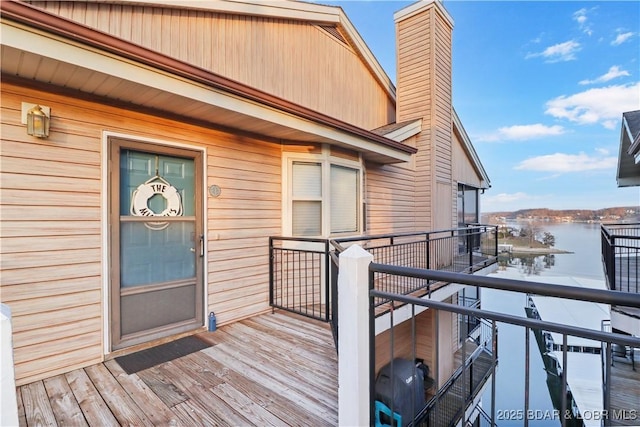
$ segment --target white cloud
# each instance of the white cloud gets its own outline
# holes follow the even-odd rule
[[[623,112],[640,109],[640,81],[634,84],[622,85],[615,85],[599,88],[594,88],[568,96],[562,95],[547,102],[545,113],[560,119],[565,119],[580,124],[600,124],[608,129],[614,129],[619,122]]]
[[[618,30],[618,33],[616,37],[612,42],[611,40],[611,45],[616,46],[620,45],[628,40],[634,36],[636,34],[633,32],[621,32],[621,30]]]
[[[617,165],[617,157],[613,156],[606,157],[600,156],[591,156],[584,153],[574,154],[556,153],[554,154],[546,155],[529,158],[523,161],[514,168],[518,170],[526,170],[542,172],[567,173],[610,169],[614,169]]]
[[[581,50],[581,44],[575,41],[571,40],[569,41],[550,46],[545,49],[541,52],[535,53],[530,53],[526,55],[526,59],[537,57],[541,57],[545,58],[547,62],[551,63],[569,61],[576,59],[575,53]]]
[[[507,127],[501,127],[494,133],[482,136],[476,138],[477,141],[492,142],[511,140],[527,140],[551,136],[561,135],[565,133],[565,129],[561,125],[548,126],[538,123],[539,124],[521,125],[515,125]]]
[[[578,23],[581,30],[587,35],[591,36],[593,32],[590,25],[588,23],[588,19],[587,14],[591,11],[583,8],[573,13],[573,19]]]
[[[626,76],[630,76],[629,72],[625,70],[621,70],[619,66],[611,66],[608,72],[600,76],[593,80],[583,80],[578,83],[584,85],[607,82],[616,78]]]

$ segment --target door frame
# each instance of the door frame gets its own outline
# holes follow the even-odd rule
[[[103,308],[102,312],[103,320],[103,351],[104,355],[123,349],[114,349],[112,341],[111,312],[113,304],[111,298],[111,277],[113,273],[112,248],[112,230],[110,209],[111,209],[110,159],[111,139],[124,139],[130,141],[134,144],[138,143],[158,146],[159,150],[176,148],[199,152],[201,156],[201,182],[195,184],[201,186],[200,203],[202,214],[202,233],[204,237],[204,251],[201,269],[198,273],[202,275],[202,293],[201,297],[203,314],[202,328],[207,324],[206,312],[208,305],[208,261],[207,238],[208,233],[207,220],[207,152],[206,147],[167,140],[117,132],[102,131],[102,189],[101,229],[102,235],[102,246]]]

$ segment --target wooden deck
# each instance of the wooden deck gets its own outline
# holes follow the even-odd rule
[[[20,426],[52,425],[105,426],[131,425],[136,426],[252,426],[334,426],[338,422],[337,369],[337,356],[329,325],[302,317],[278,312],[251,318],[198,335],[212,344],[209,348],[128,376],[114,360],[22,386],[17,389]]]
[[[614,357],[614,363],[611,369],[611,394],[612,426],[635,426],[640,425],[640,350],[636,350],[635,355],[635,370],[633,370],[630,358]]]

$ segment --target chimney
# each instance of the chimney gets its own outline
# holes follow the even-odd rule
[[[452,64],[451,55],[453,20],[439,0],[425,0],[413,4],[395,13],[397,60],[397,80],[396,123],[422,118],[422,131],[417,136],[416,174],[415,191],[416,217],[415,222],[417,230],[433,230],[450,228],[458,223],[453,218],[455,196],[457,188],[453,189],[452,166]]]

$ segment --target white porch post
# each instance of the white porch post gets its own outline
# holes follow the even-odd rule
[[[369,320],[368,285],[369,265],[374,257],[358,245],[353,245],[340,254],[338,283],[339,295],[338,319],[339,379],[338,417],[340,426],[370,426],[369,385]]]
[[[5,426],[18,426],[18,416],[17,401],[13,357],[11,309],[6,304],[0,304],[0,400],[1,404],[0,409],[0,425]]]

